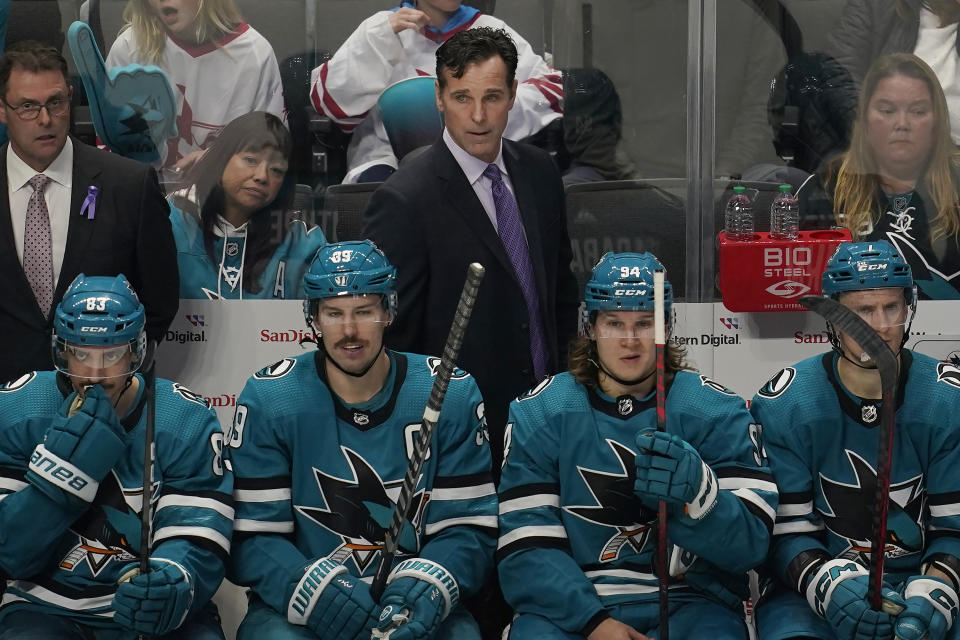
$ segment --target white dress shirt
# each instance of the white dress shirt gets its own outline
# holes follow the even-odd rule
[[[492,181],[483,175],[489,163],[480,160],[463,149],[452,138],[445,127],[442,138],[462,170],[477,195],[495,230],[497,229],[496,209],[492,193]],[[514,189],[502,157],[502,141],[494,162],[500,169],[503,181],[512,194],[516,198]]]
[[[50,218],[52,250],[54,288],[58,281],[63,262],[69,225],[72,183],[73,148],[71,140],[68,136],[64,148],[42,174],[51,179],[44,192],[44,196]],[[9,144],[6,156],[8,187],[8,199],[15,242],[18,258],[22,265],[23,259],[26,214],[29,201],[34,191],[28,181],[38,173],[17,156]]]
[[[913,53],[929,65],[937,76],[945,95],[950,118],[952,138],[955,144],[960,144],[960,61],[957,54],[956,45],[958,34],[958,23],[954,22],[941,28],[939,17],[924,7],[920,12],[920,23],[917,42]]]

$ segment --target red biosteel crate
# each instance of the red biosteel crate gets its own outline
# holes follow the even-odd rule
[[[732,311],[742,312],[759,311],[801,311],[806,310],[797,301],[802,295],[817,295],[821,293],[821,278],[827,262],[839,243],[852,241],[848,229],[801,231],[797,240],[785,240],[771,239],[768,232],[755,233],[753,241],[728,240],[723,232],[718,237],[719,265],[720,269],[718,286],[725,306]]]

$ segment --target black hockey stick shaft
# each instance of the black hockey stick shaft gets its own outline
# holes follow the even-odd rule
[[[895,402],[899,371],[897,357],[875,331],[866,322],[850,309],[833,299],[819,296],[803,296],[799,301],[802,305],[815,312],[852,339],[867,353],[876,365],[881,381],[882,397],[878,444],[877,475],[873,529],[870,558],[868,598],[872,608],[877,611],[882,610],[882,595],[891,467],[893,450],[895,417]]]
[[[421,427],[404,479],[389,528],[385,535],[384,545],[379,565],[371,586],[372,596],[376,602],[380,599],[397,552],[399,536],[406,521],[406,517],[414,491],[418,482],[451,377],[485,271],[484,267],[478,263],[473,263],[469,265],[466,279],[423,416]]]
[[[153,469],[155,460],[156,378],[155,357],[157,343],[149,340],[144,362],[144,371],[146,414],[144,437],[144,456],[142,486],[140,548],[140,574],[146,574],[149,570],[150,542],[152,526],[152,510],[151,505],[152,499]],[[147,636],[140,634],[137,640],[146,640]]]
[[[665,272],[660,268],[654,272],[654,311],[656,358],[656,419],[658,431],[666,431],[665,394],[665,341],[666,337],[665,324],[664,288]],[[669,574],[667,520],[667,503],[661,499],[658,503],[658,526],[657,549],[659,620],[659,639],[669,640]]]

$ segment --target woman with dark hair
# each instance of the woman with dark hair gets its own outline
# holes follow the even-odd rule
[[[238,298],[280,299],[302,297],[302,275],[314,253],[326,240],[318,227],[308,229],[303,221],[294,220],[284,234],[277,232],[273,214],[278,212],[281,225],[293,199],[293,175],[287,171],[289,154],[292,146],[290,135],[279,118],[267,112],[251,112],[229,123],[193,171],[194,185],[171,196],[171,219],[178,251],[181,298],[233,299]]]
[[[912,268],[921,299],[959,299],[960,278],[954,278],[960,271],[960,154],[950,138],[949,114],[943,91],[931,67],[913,54],[899,53],[879,57],[864,78],[849,151],[828,163],[820,174],[813,176],[798,189],[803,228],[827,227],[835,224],[849,229],[855,241],[885,239],[894,244]]]

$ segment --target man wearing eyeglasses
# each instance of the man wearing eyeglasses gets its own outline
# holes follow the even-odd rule
[[[90,275],[127,274],[147,309],[147,338],[159,342],[177,310],[178,299],[176,251],[168,218],[169,210],[151,167],[90,147],[69,136],[71,88],[67,81],[67,62],[57,50],[36,42],[26,41],[15,44],[0,57],[0,121],[8,127],[9,143],[0,150],[0,195],[0,234],[0,349],[5,354],[0,363],[0,381],[11,380],[29,371],[53,369],[50,347],[52,312],[68,286],[80,272]]]

